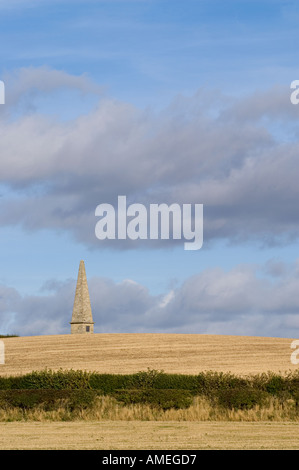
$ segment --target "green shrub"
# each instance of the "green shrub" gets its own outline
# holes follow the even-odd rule
[[[17,337],[20,335],[12,334],[0,334],[0,338],[6,338]]]
[[[94,404],[97,394],[94,390],[84,389],[78,389],[76,390],[72,390],[69,396],[68,408],[72,411],[72,410],[79,409],[85,409],[90,407]]]
[[[90,377],[90,373],[80,370],[76,371],[72,370],[62,371],[64,370],[54,371],[46,369],[42,371],[34,371],[25,375],[11,378],[11,389],[54,389],[58,390],[69,389],[90,388],[89,381]]]
[[[48,407],[53,404],[58,400],[65,399],[69,398],[69,393],[65,391],[47,390],[21,390],[1,391],[0,394],[0,406],[3,407],[7,406],[16,407],[24,409],[30,409],[42,404]]]
[[[154,388],[161,389],[173,389],[188,390],[194,395],[198,393],[198,384],[196,375],[178,374],[170,374],[162,373],[157,376],[155,381]]]
[[[289,380],[288,385],[288,390],[289,394],[295,402],[296,409],[298,410],[299,408],[299,376],[297,375],[295,375]]]
[[[285,379],[281,376],[274,374],[269,379],[267,382],[265,387],[266,391],[272,395],[276,395],[277,396],[279,395],[286,390],[286,384]]]
[[[103,374],[93,373],[90,375],[89,384],[90,388],[94,390],[101,390],[104,395],[109,394],[118,389],[122,389],[131,388],[132,380],[132,375],[110,374]]]
[[[11,384],[12,380],[11,377],[1,377],[0,375],[0,390],[7,390],[11,389]]]
[[[220,392],[224,390],[228,390],[237,388],[241,387],[245,387],[249,385],[248,380],[242,377],[237,377],[231,373],[227,373],[209,371],[198,374],[197,379],[197,393],[209,397],[214,397],[215,393]]]
[[[130,380],[132,388],[143,389],[155,388],[156,383],[160,376],[163,375],[163,371],[156,370],[148,368],[147,371],[140,371],[137,373],[132,375]]]
[[[251,387],[242,386],[233,388],[218,390],[215,395],[220,406],[225,408],[232,409],[250,409],[257,405],[262,405],[266,396],[265,392],[260,390],[256,390]]]
[[[289,381],[288,388],[288,389],[291,394],[291,395],[295,395],[299,393],[299,378],[295,377],[293,379]]]
[[[126,405],[141,403],[146,404],[166,410],[173,408],[175,409],[188,408],[192,403],[193,398],[191,393],[186,390],[164,389],[139,389],[135,390],[117,390],[112,394],[116,399]]]
[[[30,389],[26,390],[20,390],[0,391],[0,408],[15,407],[26,409],[31,409],[40,406],[47,410],[55,409],[62,404],[71,410],[82,408],[87,408],[93,404],[96,396],[96,392],[91,390],[81,389],[72,390],[38,389],[37,390]]]
[[[9,392],[0,391],[0,407],[5,408],[8,406],[21,408],[25,409],[29,409],[35,407],[40,403],[40,399],[39,395],[35,390],[31,390],[29,394],[27,390],[14,390]]]

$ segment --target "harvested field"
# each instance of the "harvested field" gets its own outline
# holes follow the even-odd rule
[[[0,423],[0,449],[5,450],[49,450],[117,450],[121,449],[130,450],[146,450],[151,449],[160,450],[228,450],[264,449],[285,450],[289,449],[298,450],[298,441],[299,423],[282,423],[208,422],[151,422],[106,421],[102,422],[87,422],[53,423],[36,422]]]
[[[285,373],[283,372],[297,369],[299,365],[293,365],[290,359],[292,351],[291,346],[292,339],[282,338],[188,334],[112,334],[72,335],[62,335],[10,338],[5,338],[5,364],[0,366],[0,375],[7,375],[23,374],[35,370],[41,370],[46,368],[54,370],[63,369],[77,369],[110,373],[131,373],[149,368],[168,372],[193,374],[208,370],[227,372],[242,375],[271,371]]]
[[[297,370],[298,366],[291,363],[291,339],[280,338],[186,334],[95,334],[90,336],[67,335],[9,338],[4,338],[5,350],[5,364],[0,365],[0,375],[16,375],[47,368],[52,370],[67,369],[82,370],[121,374],[132,373],[149,368],[167,372],[193,374],[204,371],[230,372],[237,375],[247,375],[270,371],[280,373]],[[149,417],[144,421],[123,416],[121,420],[115,415],[112,420],[101,418],[67,422],[59,421],[48,421],[40,416],[40,421],[0,422],[0,449],[85,449],[122,450],[155,449],[159,450],[244,449],[298,449],[299,422],[283,420],[278,411],[277,421],[257,421],[248,413],[247,421],[240,416],[230,417],[233,421],[214,421],[202,414],[208,410],[201,406],[197,418],[183,420],[182,416],[159,421]],[[195,413],[192,407],[187,413]],[[112,406],[106,411],[112,413]]]

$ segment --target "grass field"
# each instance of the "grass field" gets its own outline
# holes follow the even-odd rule
[[[128,373],[135,372],[149,368],[169,372],[192,374],[207,370],[230,372],[240,375],[270,371],[281,372],[293,370],[299,367],[292,364],[290,358],[292,352],[291,345],[292,340],[284,338],[208,335],[190,334],[95,334],[90,336],[82,335],[62,335],[10,338],[3,339],[5,346],[5,364],[0,366],[0,375],[22,374],[33,370],[52,369],[76,369],[109,373]]]

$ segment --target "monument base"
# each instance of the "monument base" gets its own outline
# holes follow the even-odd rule
[[[94,333],[94,324],[92,323],[71,323],[71,334],[85,334]]]

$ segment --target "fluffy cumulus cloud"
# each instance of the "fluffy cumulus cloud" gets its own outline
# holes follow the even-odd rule
[[[204,240],[224,238],[233,240],[262,239],[263,243],[284,242],[299,236],[298,181],[298,164],[299,138],[297,125],[299,108],[290,103],[290,89],[277,87],[242,98],[223,96],[217,91],[200,90],[192,97],[178,96],[167,108],[160,111],[149,109],[139,109],[129,104],[101,95],[101,88],[92,83],[87,77],[75,77],[60,71],[42,68],[21,70],[13,76],[11,87],[7,86],[8,100],[0,119],[0,183],[4,189],[0,203],[0,226],[19,224],[30,231],[46,228],[70,232],[77,240],[91,246],[100,246],[94,232],[96,222],[95,209],[98,204],[105,202],[116,205],[118,195],[126,195],[129,202],[152,203],[204,203]],[[16,111],[18,102],[27,95],[34,101],[34,96],[58,90],[65,86],[81,93],[93,93],[96,105],[90,110],[71,120],[61,121],[33,107],[31,112]],[[114,241],[110,246],[119,247]]]
[[[189,278],[179,287],[162,295],[155,296],[150,293],[147,288],[131,280],[125,280],[119,283],[103,278],[92,278],[89,283],[89,287],[96,332],[102,333],[117,332],[149,332],[227,334],[286,337],[293,338],[299,335],[299,323],[297,314],[299,307],[298,293],[299,287],[299,259],[295,264],[282,271],[275,270],[271,276],[267,265],[262,266],[240,265],[229,271],[216,268],[204,270],[199,274]],[[44,291],[37,296],[21,296],[16,290],[0,285],[0,331],[27,335],[52,334],[69,334],[75,287],[75,280],[62,283],[50,282],[44,286]]]

